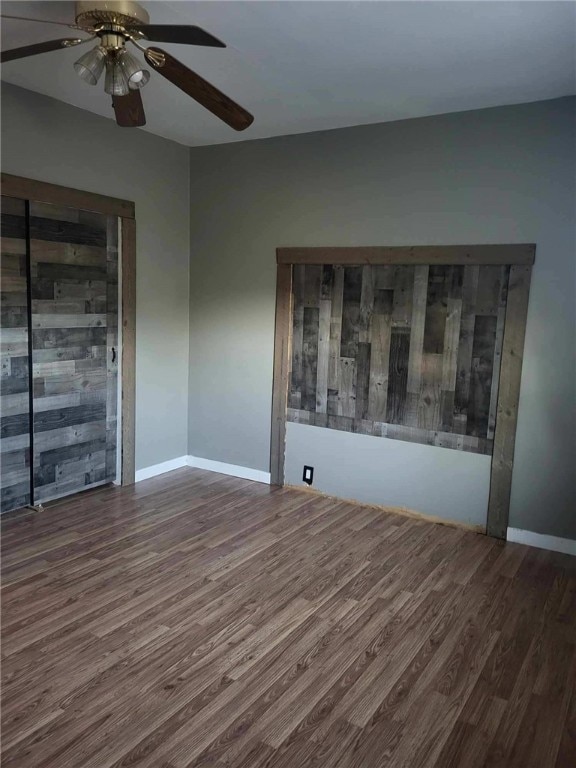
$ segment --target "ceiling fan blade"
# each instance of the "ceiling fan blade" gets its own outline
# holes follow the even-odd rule
[[[238,132],[250,127],[254,119],[252,115],[200,76],[192,71],[168,53],[158,48],[152,47],[145,50],[145,58],[154,69]]]
[[[139,90],[134,90],[125,96],[113,96],[113,105],[117,124],[122,127],[139,127],[146,125],[146,119],[143,106],[142,98]]]
[[[185,25],[160,25],[148,24],[136,26],[135,31],[143,33],[148,40],[163,43],[174,43],[226,48],[225,44],[209,33],[197,26]]]
[[[22,58],[36,55],[78,45],[86,40],[65,38],[31,45],[0,52],[0,62],[3,63]]]
[[[31,22],[35,22],[45,24],[49,24],[63,26],[74,29],[81,29],[77,25],[61,22],[54,21],[50,20],[16,16],[17,15],[0,14],[0,18],[5,19],[21,20]]]

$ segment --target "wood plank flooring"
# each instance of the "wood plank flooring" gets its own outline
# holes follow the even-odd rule
[[[2,765],[6,768],[201,768],[381,768],[573,768],[576,764],[576,558],[502,542],[468,532],[313,495],[184,468],[126,489],[103,489],[63,502],[40,514],[20,512],[3,519]]]

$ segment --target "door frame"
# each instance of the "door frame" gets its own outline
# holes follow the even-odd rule
[[[291,360],[292,314],[292,274],[294,265],[446,265],[510,265],[510,270],[497,404],[497,413],[490,473],[490,484],[486,534],[505,540],[508,526],[512,476],[524,344],[532,268],[535,258],[536,244],[491,244],[486,245],[335,247],[281,247],[276,250],[277,273],[270,464],[271,484],[284,485],[286,419]]]
[[[2,195],[37,202],[64,206],[119,217],[121,230],[121,252],[120,256],[121,274],[122,369],[119,384],[121,391],[121,472],[120,485],[127,486],[135,483],[135,378],[136,334],[136,226],[134,202],[18,176],[2,173],[1,178]]]

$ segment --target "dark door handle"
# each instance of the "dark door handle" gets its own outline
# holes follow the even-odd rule
[[[113,364],[116,360],[116,350],[113,346],[112,348],[112,362]]]

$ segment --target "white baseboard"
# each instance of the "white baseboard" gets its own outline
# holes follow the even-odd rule
[[[263,483],[270,484],[270,473],[250,468],[202,458],[193,456],[182,456],[177,458],[141,469],[136,471],[135,476],[135,481],[138,482],[187,466],[206,470]]]
[[[576,540],[541,534],[525,530],[512,528],[507,528],[507,541],[524,544],[535,547],[576,556]]]
[[[187,464],[192,467],[206,470],[263,483],[270,484],[271,477],[269,472],[262,471],[247,467],[220,462],[193,456],[187,456]]]
[[[135,481],[139,482],[183,467],[188,466],[187,456],[182,456],[177,458],[144,468],[136,471],[135,476]]]

